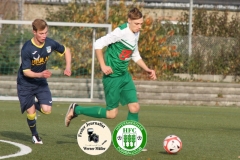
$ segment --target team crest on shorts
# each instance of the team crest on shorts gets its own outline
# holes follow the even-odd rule
[[[121,153],[128,156],[135,155],[142,151],[146,145],[147,141],[147,133],[144,127],[138,122],[130,120],[127,120],[122,122],[116,126],[113,132],[112,139],[114,147]]]
[[[49,53],[51,52],[51,46],[47,46],[46,49],[48,54]]]
[[[107,125],[102,122],[98,121],[89,121],[85,123],[80,127],[80,128],[77,135],[77,141],[80,148],[86,153],[90,155],[98,155],[104,153],[109,147],[111,143],[111,132]]]

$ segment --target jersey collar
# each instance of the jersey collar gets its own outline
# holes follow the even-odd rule
[[[42,48],[44,46],[45,42],[41,45],[37,45],[34,41],[33,37],[31,40],[32,44],[38,48]]]

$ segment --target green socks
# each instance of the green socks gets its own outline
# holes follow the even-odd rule
[[[107,112],[106,108],[96,106],[92,107],[88,107],[76,106],[74,112],[75,114],[80,115],[80,114],[96,118],[106,118],[106,112]],[[131,120],[139,122],[138,121],[138,113],[134,113],[128,112],[127,120]]]
[[[82,114],[88,116],[98,118],[106,118],[106,110],[105,108],[96,106],[97,107],[88,107],[76,106],[74,112],[75,113],[78,115]]]
[[[139,122],[138,121],[138,113],[132,113],[129,111],[128,113],[127,120],[131,120]]]

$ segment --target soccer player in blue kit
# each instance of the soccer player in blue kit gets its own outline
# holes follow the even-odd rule
[[[27,122],[32,134],[32,139],[33,143],[38,144],[44,144],[38,134],[36,126],[36,110],[37,110],[44,114],[50,114],[52,107],[52,98],[50,90],[46,79],[51,77],[51,72],[46,69],[46,65],[49,58],[52,52],[55,51],[61,54],[65,54],[66,67],[64,71],[64,75],[71,76],[71,54],[69,49],[56,41],[47,37],[48,33],[48,26],[45,20],[39,19],[35,19],[32,23],[34,37],[26,42],[23,46],[21,50],[21,64],[18,72],[17,81],[17,90],[21,108],[21,112],[24,113],[26,110],[27,116]],[[34,101],[36,97],[37,101]]]

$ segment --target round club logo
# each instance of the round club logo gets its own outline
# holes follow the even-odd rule
[[[111,132],[107,125],[102,122],[98,121],[88,121],[80,127],[80,128],[77,135],[77,139],[79,147],[86,153],[90,155],[98,155],[104,153],[109,147],[111,143]]]
[[[113,132],[112,140],[113,142],[114,147],[122,154],[132,156],[130,155],[135,155],[142,151],[144,148],[147,142],[147,134],[145,128],[138,122],[130,120],[126,120],[117,125]]]

